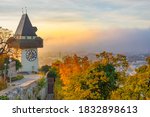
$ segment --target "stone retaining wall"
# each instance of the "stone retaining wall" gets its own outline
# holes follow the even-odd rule
[[[10,99],[8,100],[42,100],[46,99],[47,95],[47,85],[40,89],[39,90],[38,84],[36,80],[32,80],[34,81],[30,81],[17,86],[12,86],[2,91],[0,91],[0,96],[6,96]]]

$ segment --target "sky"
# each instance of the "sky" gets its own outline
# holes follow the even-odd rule
[[[0,0],[0,26],[12,30],[14,34],[19,22],[23,11],[24,13],[26,12],[25,8],[22,12],[22,8],[27,7],[27,12],[33,26],[37,26],[38,30],[37,34],[44,39],[44,48],[39,50],[42,52],[45,51],[52,51],[89,52],[98,52],[106,50],[107,51],[122,53],[128,52],[135,53],[143,53],[150,52],[150,45],[149,47],[150,39],[150,13],[149,15],[150,7],[150,0]]]

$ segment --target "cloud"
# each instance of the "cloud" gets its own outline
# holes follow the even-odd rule
[[[149,27],[150,23],[150,17],[149,13],[150,9],[150,1],[148,0],[0,0],[1,4],[0,5],[1,24],[0,25],[9,23],[10,22],[5,20],[12,20],[12,24],[14,24],[18,25],[18,19],[20,19],[20,16],[22,11],[21,9],[26,6],[28,9],[28,13],[31,18],[35,22],[45,22],[49,23],[58,22],[84,22],[87,26],[87,24],[92,25],[97,25],[105,27],[114,27],[137,28],[143,28]]]
[[[51,50],[70,50],[75,51],[79,50],[92,51],[106,50],[119,51],[123,52],[126,51],[140,51],[144,52],[150,50],[149,43],[150,33],[149,29],[150,25],[150,17],[149,13],[150,9],[150,0],[0,0],[1,4],[0,5],[0,26],[10,29],[13,29],[14,33],[19,22],[22,12],[22,7],[28,7],[28,13],[33,25],[38,26],[39,32],[43,36],[47,38],[51,37],[47,44],[50,44],[45,47]],[[102,31],[103,29],[107,29],[107,31]],[[56,30],[57,34],[53,32]],[[74,32],[73,34],[70,32]]]

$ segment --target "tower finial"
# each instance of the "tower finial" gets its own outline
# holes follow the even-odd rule
[[[27,15],[27,7],[25,7],[25,11]]]

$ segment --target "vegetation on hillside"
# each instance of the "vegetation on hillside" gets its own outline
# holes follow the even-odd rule
[[[74,99],[81,100],[79,99],[88,100],[86,99],[91,100],[95,99],[98,100],[119,99],[150,99],[150,59],[147,59],[148,64],[137,69],[137,73],[135,75],[131,76],[126,75],[126,72],[128,68],[128,63],[126,58],[127,57],[119,54],[115,55],[111,53],[106,52],[102,52],[102,53],[95,55],[97,56],[97,60],[93,62],[88,60],[88,57],[78,57],[77,55],[71,56],[66,56],[63,61],[64,62],[59,62],[59,64],[54,63],[54,65],[55,69],[57,64],[57,71],[59,75],[56,79],[54,89],[55,99],[65,99],[74,100]]]

